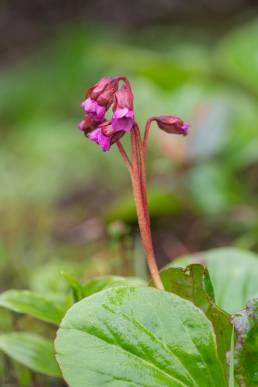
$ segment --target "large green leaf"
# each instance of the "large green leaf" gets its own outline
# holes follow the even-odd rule
[[[64,309],[57,305],[51,300],[47,299],[40,295],[30,291],[22,290],[10,290],[5,292],[0,295],[0,306],[11,310],[17,312],[21,313],[28,314],[38,319],[58,325],[64,315],[65,311]]]
[[[34,334],[24,333],[9,333],[7,334],[0,335],[0,350],[18,362],[29,368],[34,371],[49,375],[56,376],[60,376],[60,371],[57,363],[54,356],[54,348],[52,343],[47,339]]]
[[[216,304],[227,311],[233,313],[244,308],[248,300],[258,295],[258,258],[255,254],[235,248],[219,248],[208,251],[198,253],[180,258],[174,261],[170,266],[179,266],[183,267],[190,263],[201,263],[207,265],[211,278],[214,287]]]
[[[218,357],[212,325],[202,312],[190,302],[174,294],[151,288],[115,287],[95,294],[75,304],[67,313],[61,324],[55,344],[58,361],[65,379],[71,387],[108,385],[109,386],[185,386],[189,387],[226,386],[222,368]]]
[[[247,305],[246,309],[243,310],[235,315],[232,320],[237,336],[235,351],[235,357],[236,363],[235,372],[240,385],[244,385],[250,387],[254,387],[258,385],[258,315],[258,299],[252,299]]]
[[[160,274],[165,290],[176,294],[191,301],[205,313],[207,317],[212,323],[216,336],[216,338],[218,353],[222,362],[225,366],[225,374],[226,372],[226,354],[230,348],[230,344],[232,327],[230,321],[230,316],[216,305],[214,301],[214,294],[208,271],[203,265],[197,264],[191,264],[184,269],[182,268],[169,268],[161,272]]]

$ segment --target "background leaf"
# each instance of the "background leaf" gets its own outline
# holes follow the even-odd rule
[[[197,387],[218,386],[226,386],[221,365],[218,358],[212,327],[209,321],[202,312],[191,303],[171,293],[164,292],[151,288],[117,287],[100,292],[77,303],[69,310],[62,322],[55,343],[57,358],[66,381],[73,387],[106,385],[113,386],[145,385],[158,386],[193,386]]]
[[[233,79],[258,93],[258,76],[257,59],[258,33],[258,27],[257,20],[254,21],[236,29],[226,36],[220,44],[217,52],[216,53],[221,70],[228,76]]]
[[[60,376],[60,371],[57,363],[54,356],[54,350],[53,345],[50,340],[44,338],[34,334],[24,333],[10,333],[6,334],[0,335],[0,350],[13,359],[34,371],[53,376]]]
[[[55,304],[52,300],[47,299],[40,295],[26,290],[10,290],[5,292],[0,295],[0,306],[9,309],[13,311],[30,315],[38,319],[58,325],[60,322],[65,312],[60,306]]]
[[[216,304],[228,312],[233,313],[244,308],[248,300],[258,295],[258,257],[254,254],[243,250],[232,248],[218,248],[179,258],[167,267],[174,266],[179,266],[183,267],[190,263],[201,263],[207,265],[211,278],[214,287]]]

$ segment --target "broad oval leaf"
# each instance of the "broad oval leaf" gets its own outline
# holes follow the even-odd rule
[[[61,376],[60,371],[58,365],[54,356],[54,349],[53,345],[51,341],[38,335],[26,333],[10,333],[6,334],[0,335],[0,350],[13,359],[34,371],[48,375],[57,377]]]
[[[199,264],[191,264],[184,269],[172,267],[160,272],[161,279],[163,283],[165,290],[176,294],[192,302],[204,312],[206,316],[212,323],[216,336],[217,347],[218,353],[223,365],[225,365],[225,375],[227,374],[226,359],[226,355],[230,348],[232,326],[230,322],[230,315],[223,311],[215,304],[213,288],[207,268]]]
[[[174,294],[152,288],[115,287],[95,294],[75,304],[67,313],[61,324],[55,344],[57,359],[65,379],[71,387],[108,385],[109,386],[170,386],[205,387],[226,386],[222,368],[217,354],[213,330],[210,322],[201,311],[190,302]]]
[[[65,310],[59,306],[56,305],[53,301],[46,298],[36,293],[30,291],[24,290],[10,290],[5,292],[0,295],[0,307],[3,307],[13,311],[30,315],[38,319],[58,325],[65,313]]]
[[[190,263],[201,263],[207,265],[214,288],[216,304],[230,313],[236,312],[244,308],[247,302],[252,298],[258,296],[258,257],[254,254],[243,250],[232,248],[218,248],[179,258],[167,267],[177,266],[175,267],[184,267]]]

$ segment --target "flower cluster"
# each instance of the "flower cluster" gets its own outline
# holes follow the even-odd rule
[[[84,119],[80,122],[79,127],[84,133],[86,137],[98,144],[104,152],[108,151],[112,145],[120,139],[125,133],[130,131],[134,126],[133,94],[131,88],[130,83],[126,77],[104,77],[92,87],[87,90],[85,98],[81,105],[85,113]],[[170,116],[164,116],[152,117],[147,121],[146,130],[148,132],[151,122],[155,121],[158,127],[165,132],[177,134],[186,135],[189,127],[189,124],[183,122],[180,117]],[[106,114],[110,107],[112,107],[112,119],[106,119]],[[119,85],[120,81],[125,82],[121,85]]]
[[[84,120],[80,122],[79,127],[89,139],[97,143],[101,148],[105,152],[109,150],[112,144],[116,142],[123,134],[131,130],[134,124],[133,97],[130,86],[128,84],[124,84],[119,88],[119,82],[121,78],[117,77],[104,77],[92,87],[87,90],[86,95],[86,99],[82,102],[81,106],[85,112],[85,116]],[[113,111],[111,120],[107,120],[105,117],[106,113],[111,106]]]

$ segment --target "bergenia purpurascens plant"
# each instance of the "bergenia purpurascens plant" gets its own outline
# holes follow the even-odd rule
[[[104,152],[109,151],[112,145],[116,144],[130,174],[131,178],[140,232],[144,250],[151,275],[154,283],[157,288],[163,289],[163,285],[161,281],[155,258],[151,233],[147,198],[146,183],[145,160],[149,132],[152,122],[156,122],[157,126],[164,132],[182,135],[186,135],[189,127],[189,124],[183,122],[179,117],[173,116],[153,116],[148,119],[145,126],[144,136],[142,137],[136,120],[135,120],[133,103],[134,98],[130,82],[126,77],[122,76],[116,77],[104,77],[86,92],[86,98],[81,105],[84,110],[85,114],[84,120],[80,122],[79,127],[86,137],[99,145]],[[121,138],[126,132],[130,132],[131,138],[131,160],[121,142]],[[104,117],[111,106],[112,108],[112,119],[108,120]]]

